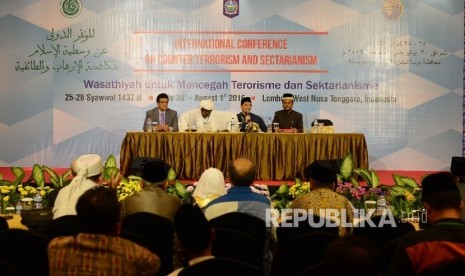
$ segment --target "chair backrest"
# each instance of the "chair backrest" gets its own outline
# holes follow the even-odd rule
[[[245,233],[226,228],[215,228],[215,238],[212,247],[212,252],[214,256],[234,259],[245,262],[258,267],[259,268],[263,268],[263,244],[259,244],[253,237]]]
[[[282,223],[277,227],[276,231],[278,243],[278,249],[283,247],[291,238],[305,234],[311,232],[326,232],[338,235],[339,229],[335,224],[331,224],[331,220],[327,218],[312,214],[307,214],[307,220],[303,221],[291,221],[286,225]],[[290,223],[293,227],[288,227]],[[308,222],[312,221],[313,223]]]
[[[324,262],[320,262],[307,267],[306,268],[299,272],[298,276],[308,276],[321,275],[325,275],[325,266]]]
[[[460,275],[464,275],[465,271],[465,261],[461,260],[460,260],[453,262],[444,264],[438,267],[432,268],[433,269],[428,269],[422,273],[422,275],[427,276],[441,276],[445,275],[449,276]]]
[[[383,272],[383,274],[388,271],[390,264],[394,257],[397,249],[399,239],[394,239],[386,244],[382,250],[382,266],[381,268]]]
[[[18,275],[14,267],[8,263],[4,261],[0,261],[0,275],[5,276],[14,276]]]
[[[310,266],[323,261],[325,252],[327,247],[330,243],[338,238],[338,235],[332,233],[314,231],[293,237],[288,240],[282,248],[278,248],[277,256],[273,270],[274,270],[275,275],[298,275],[301,271]]]
[[[48,275],[48,262],[47,247],[49,242],[48,238],[40,234],[32,232],[28,230],[18,229],[7,229],[9,230],[0,231],[0,243],[3,249],[9,249],[7,250],[0,250],[0,261],[3,261],[11,265],[15,270],[18,275]]]
[[[395,227],[390,224],[386,224],[382,225],[380,223],[382,216],[374,216],[370,218],[376,227],[372,227],[367,223],[364,224],[363,227],[358,227],[361,225],[356,225],[353,230],[353,235],[359,236],[363,236],[368,238],[375,242],[381,251],[392,241],[410,232],[415,232],[415,227],[409,222],[404,222],[397,219]]]
[[[162,216],[146,212],[137,212],[129,215],[123,218],[122,225],[122,231],[136,234],[147,238],[150,242],[150,244],[145,246],[151,251],[159,256],[161,261],[161,266],[159,272],[160,275],[165,275],[173,270],[173,253],[174,231],[174,225],[172,221]]]
[[[230,212],[232,213],[227,213],[212,219],[209,221],[211,226],[214,228],[226,228],[231,229],[248,234],[256,240],[260,244],[264,244],[266,236],[266,226],[264,221],[259,218],[246,213],[238,212]]]
[[[49,208],[53,208],[57,197],[59,192],[63,187],[58,187],[60,188],[55,188],[49,192],[48,197],[48,204]]]
[[[3,230],[9,229],[9,226],[6,218],[4,217],[0,217],[0,231]]]
[[[194,265],[188,267],[182,270],[179,274],[181,276],[187,276],[210,275],[233,276],[264,276],[263,272],[258,268],[254,266],[238,260],[217,257],[200,262]]]
[[[41,233],[42,234],[50,239],[50,240],[57,237],[62,236],[76,236],[79,232],[79,223],[77,215],[66,215],[57,218],[49,222],[42,228]]]

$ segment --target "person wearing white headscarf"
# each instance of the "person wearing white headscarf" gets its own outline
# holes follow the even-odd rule
[[[231,122],[237,128],[236,131],[238,131],[238,121],[237,116],[233,113],[229,111],[223,111],[215,110],[213,101],[210,99],[200,101],[200,109],[196,108],[185,112],[180,115],[178,125],[180,131],[190,131],[195,128],[196,131],[203,132],[209,132],[224,131],[226,130],[231,131]]]
[[[76,215],[76,204],[80,196],[86,191],[98,185],[99,178],[103,171],[103,162],[101,157],[96,154],[88,154],[77,157],[79,158],[73,160],[71,167],[75,176],[69,185],[62,188],[59,192],[52,210],[53,214],[53,219],[67,215]]]
[[[203,172],[198,182],[195,191],[194,189],[193,197],[200,208],[204,208],[209,202],[215,199],[220,196],[225,195],[227,192],[225,186],[224,176],[221,171],[215,168],[209,168]]]

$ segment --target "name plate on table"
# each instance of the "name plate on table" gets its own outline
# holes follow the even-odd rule
[[[280,129],[278,130],[282,133],[296,133],[295,129],[291,128],[287,128],[289,129]]]
[[[334,132],[334,126],[313,126],[311,129],[311,133],[318,133],[329,134],[333,134]]]

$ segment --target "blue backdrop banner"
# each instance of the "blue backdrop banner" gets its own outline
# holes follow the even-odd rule
[[[213,99],[216,109],[239,112],[241,97],[250,96],[253,102],[253,112],[268,120],[281,106],[282,93],[292,93],[296,99],[294,109],[304,114],[304,124],[307,131],[314,118],[324,118],[333,121],[337,133],[364,132],[368,145],[370,168],[382,170],[449,170],[451,156],[461,155],[465,144],[463,136],[464,100],[463,88],[464,24],[464,1],[392,0],[294,0],[240,1],[210,0],[192,1],[170,0],[80,0],[66,1],[46,0],[0,1],[0,134],[0,166],[31,166],[35,163],[66,168],[77,155],[92,152],[106,156],[113,154],[119,156],[121,141],[127,131],[141,131],[146,109],[154,108],[156,95],[163,92],[170,96],[169,106],[181,113],[198,105],[201,99]]]

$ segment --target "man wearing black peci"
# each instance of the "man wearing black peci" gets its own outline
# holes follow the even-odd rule
[[[252,108],[252,104],[251,99],[250,97],[244,97],[241,101],[241,112],[237,114],[237,116],[238,120],[241,124],[242,122],[240,130],[242,132],[246,131],[246,128],[249,127],[252,122],[254,122],[258,124],[262,132],[267,132],[267,127],[262,118],[259,116],[250,112]]]
[[[272,123],[279,123],[279,127],[278,132],[293,132],[293,133],[297,132],[302,133],[303,131],[303,119],[302,114],[298,112],[293,110],[294,99],[292,94],[288,93],[284,93],[282,99],[282,103],[283,109],[276,112]]]

